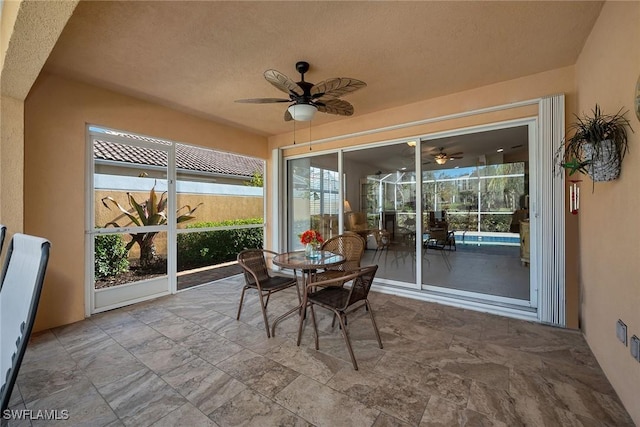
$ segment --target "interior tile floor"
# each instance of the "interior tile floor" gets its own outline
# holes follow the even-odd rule
[[[530,267],[521,263],[519,246],[503,246],[458,244],[456,250],[423,249],[422,260],[422,284],[489,295],[528,301],[530,297]],[[377,277],[415,284],[416,254],[414,243],[410,245],[393,245],[388,249],[379,251],[366,250],[363,257],[363,264],[374,263],[379,264]]]
[[[633,426],[633,422],[621,404],[580,333],[445,306],[376,293],[369,294],[385,348],[379,349],[366,311],[358,310],[349,317],[348,328],[360,369],[354,372],[339,329],[331,329],[331,315],[320,315],[320,351],[314,350],[312,325],[306,324],[301,347],[296,347],[297,315],[278,324],[275,338],[267,339],[256,295],[249,293],[240,321],[234,320],[243,279],[239,275],[163,298],[96,315],[88,319],[34,335],[28,347],[11,401],[12,409],[68,409],[70,418],[61,425],[118,426],[431,426]],[[269,305],[270,319],[296,305],[295,289],[273,295]],[[10,421],[8,425],[29,425],[30,421]],[[54,423],[38,420],[33,425]]]

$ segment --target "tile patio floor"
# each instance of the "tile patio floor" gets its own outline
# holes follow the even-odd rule
[[[29,345],[11,401],[13,409],[68,409],[70,417],[63,425],[117,426],[379,426],[583,426],[630,426],[634,425],[580,334],[531,323],[372,292],[370,297],[385,347],[379,350],[367,313],[361,309],[349,317],[349,329],[360,369],[354,372],[338,328],[332,331],[330,315],[320,316],[320,351],[314,350],[312,325],[306,325],[302,347],[296,347],[297,317],[289,318],[276,327],[276,337],[267,340],[255,294],[250,294],[239,322],[234,319],[242,283],[239,275],[174,295],[97,315],[77,323],[36,334]],[[271,318],[296,304],[294,289],[275,294],[270,303]],[[29,425],[29,421],[12,421],[8,425]],[[52,422],[34,421],[35,426]]]

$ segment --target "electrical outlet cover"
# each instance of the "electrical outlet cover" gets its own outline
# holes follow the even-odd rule
[[[620,319],[617,321],[616,328],[616,333],[618,340],[624,344],[626,347],[627,343],[627,327],[625,323],[621,320]]]
[[[633,335],[630,340],[630,351],[632,356],[635,359],[639,362],[640,362],[640,338],[639,338],[635,335]]]

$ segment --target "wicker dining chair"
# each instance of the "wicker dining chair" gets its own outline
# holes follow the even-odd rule
[[[319,350],[319,338],[314,307],[316,305],[332,311],[339,321],[342,332],[354,369],[359,370],[354,354],[347,329],[347,313],[355,310],[364,305],[371,319],[375,334],[380,348],[384,348],[380,336],[368,298],[369,292],[378,267],[376,264],[368,267],[362,267],[343,276],[338,276],[327,280],[311,282],[306,287],[303,298],[303,307],[310,307],[311,314],[315,335],[315,349]],[[301,315],[298,332],[297,345],[300,346],[301,339],[305,317]],[[350,282],[352,286],[342,286]],[[363,303],[355,306],[359,302]]]
[[[364,239],[359,234],[349,232],[333,237],[324,242],[322,246],[322,250],[345,256],[345,262],[337,266],[329,268],[316,274],[315,280],[325,280],[336,277],[340,277],[359,268],[366,244]]]
[[[266,256],[271,255],[277,255],[277,253],[269,250],[261,249],[247,249],[240,252],[237,257],[238,263],[244,271],[245,282],[242,291],[237,316],[239,321],[243,304],[246,289],[257,289],[267,335],[268,339],[271,337],[267,313],[267,307],[271,294],[291,287],[295,287],[298,295],[298,302],[301,303],[301,296],[296,277],[289,277],[272,275],[267,267]],[[266,294],[266,301],[264,297]]]

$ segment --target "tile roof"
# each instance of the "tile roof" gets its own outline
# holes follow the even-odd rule
[[[176,144],[176,165],[178,169],[206,172],[217,174],[232,175],[243,177],[250,177],[257,171],[263,174],[264,162],[260,159],[181,144]],[[167,155],[165,151],[149,148],[133,146],[99,139],[94,139],[94,159],[113,161],[156,166],[167,166]],[[167,145],[171,145],[166,141],[134,135],[110,132],[128,138]]]

